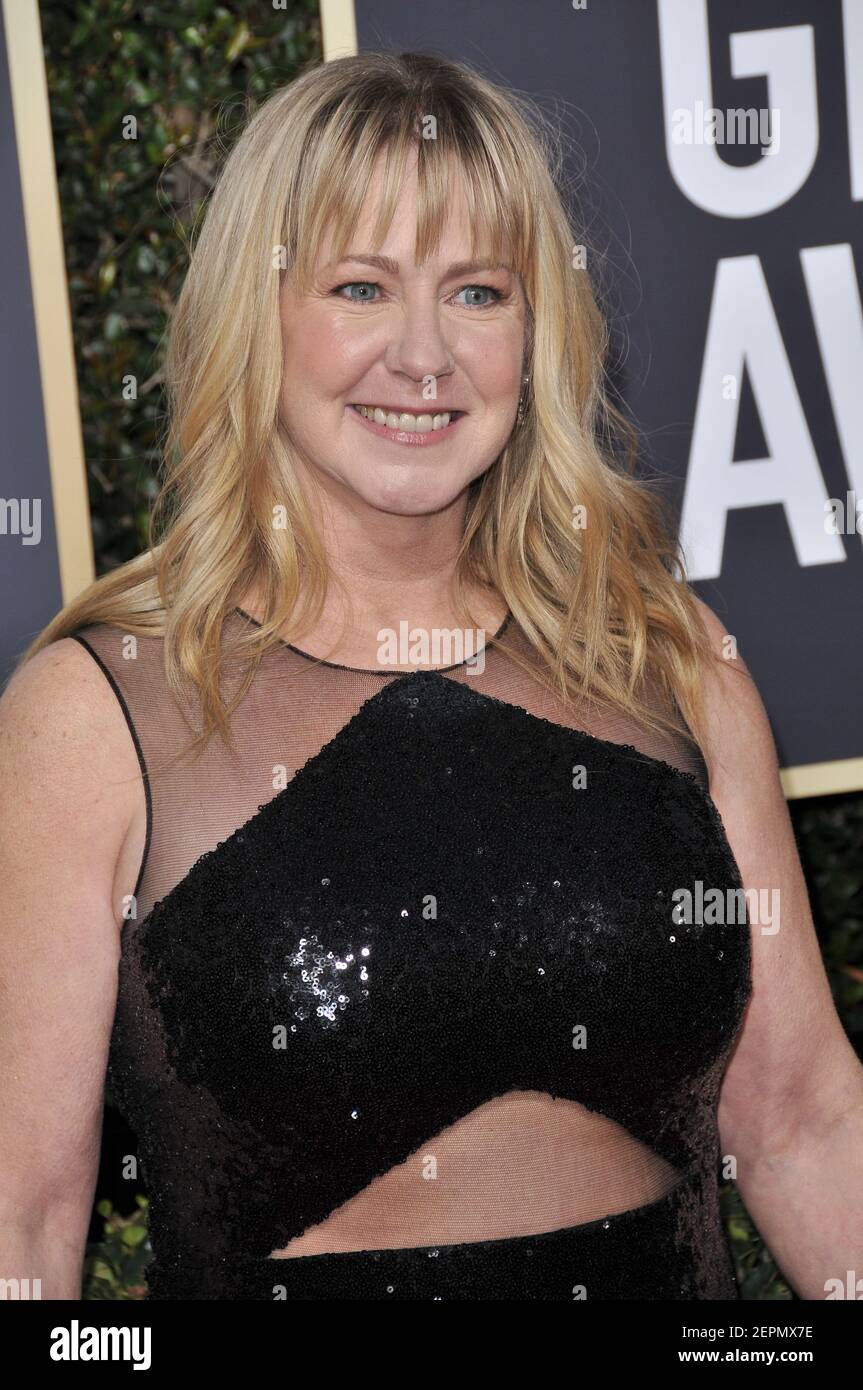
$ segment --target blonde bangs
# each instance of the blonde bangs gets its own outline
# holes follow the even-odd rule
[[[371,119],[339,110],[328,113],[328,122],[313,134],[308,159],[299,175],[282,237],[298,288],[305,293],[312,283],[318,249],[327,235],[331,236],[332,260],[344,260],[364,208],[373,172],[381,161],[382,190],[373,225],[373,245],[364,249],[376,253],[384,242],[393,219],[411,158],[416,155],[417,183],[417,224],[414,255],[417,264],[423,264],[438,251],[452,203],[453,179],[460,178],[468,215],[471,240],[470,259],[487,258],[508,263],[527,286],[531,276],[530,249],[536,238],[535,216],[518,173],[517,151],[511,147],[496,150],[492,160],[481,136],[482,123],[477,113],[464,108],[438,126],[435,139],[416,133],[424,117],[419,112],[404,112],[399,108],[386,112],[377,111]]]

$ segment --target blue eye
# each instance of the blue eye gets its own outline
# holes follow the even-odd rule
[[[356,282],[345,282],[333,288],[332,293],[346,299],[346,303],[363,304],[376,302],[367,291],[381,289],[377,282],[358,281]],[[480,303],[466,304],[462,307],[483,309],[501,301],[504,297],[503,292],[492,286],[480,284],[471,284],[462,287],[457,293],[461,295],[467,292],[484,292],[494,297],[490,303]],[[343,296],[342,291],[356,289],[366,291],[362,296],[349,295]]]
[[[499,302],[503,297],[503,293],[494,287],[480,284],[464,286],[458,293],[461,294],[467,292],[486,292],[494,297],[492,303]],[[492,306],[488,303],[468,305],[464,307],[483,308]]]
[[[374,282],[347,282],[334,288],[333,293],[338,294],[345,289],[364,288],[365,290],[379,288]],[[370,302],[374,302],[367,296],[363,298],[355,298],[349,295],[349,302],[359,303]]]

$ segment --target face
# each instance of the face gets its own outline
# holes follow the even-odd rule
[[[301,470],[308,470],[329,495],[358,507],[404,516],[429,514],[450,507],[497,458],[513,429],[522,380],[527,302],[518,276],[509,268],[470,265],[469,223],[459,179],[454,178],[447,225],[433,259],[420,267],[413,258],[416,217],[416,166],[411,163],[384,246],[372,248],[371,229],[382,175],[379,161],[363,213],[343,261],[332,264],[328,239],[319,252],[311,291],[300,295],[287,277],[281,299],[284,374],[280,413],[282,426],[299,456]],[[368,263],[372,253],[388,263]]]

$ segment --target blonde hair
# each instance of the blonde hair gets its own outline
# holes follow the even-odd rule
[[[19,659],[90,623],[110,623],[133,635],[163,637],[166,680],[176,694],[191,684],[201,704],[200,743],[217,730],[229,739],[229,713],[248,687],[262,653],[320,616],[331,575],[279,424],[282,351],[279,306],[282,278],[274,249],[285,247],[287,271],[307,285],[321,237],[331,229],[335,258],[346,250],[379,155],[386,163],[375,239],[379,246],[391,221],[408,158],[416,152],[418,188],[416,259],[422,263],[440,242],[453,167],[462,171],[471,224],[472,254],[506,255],[526,289],[529,389],[525,416],[496,460],[469,488],[465,526],[453,579],[457,608],[469,617],[464,595],[477,584],[496,588],[530,642],[529,670],[568,701],[579,694],[607,701],[648,726],[680,728],[675,701],[698,742],[703,742],[701,675],[712,654],[666,505],[652,482],[635,477],[636,433],[607,390],[608,330],[586,269],[574,269],[575,234],[560,194],[560,138],[525,96],[501,90],[467,65],[429,54],[364,53],[312,67],[258,108],[233,148],[211,198],[170,324],[165,370],[169,409],[161,489],[151,511],[151,544],[144,553],[94,582],[50,622]],[[223,622],[252,584],[262,601],[265,620],[229,645],[245,664],[236,699],[227,707],[220,691]],[[660,685],[666,713],[647,702],[641,682],[650,674]],[[436,139],[423,138],[423,120],[436,121]],[[287,528],[272,525],[276,508],[287,511]],[[578,507],[587,525],[573,524]]]

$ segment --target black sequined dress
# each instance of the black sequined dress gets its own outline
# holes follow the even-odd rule
[[[748,923],[707,924],[708,913],[681,911],[679,894],[739,889],[740,876],[698,754],[683,736],[648,734],[609,711],[566,709],[511,656],[527,641],[511,615],[477,657],[414,672],[366,671],[321,662],[285,642],[266,654],[232,721],[232,750],[216,735],[199,758],[167,764],[189,735],[163,674],[163,642],[97,623],[75,634],[112,683],[134,738],[147,795],[147,845],[122,937],[117,1007],[108,1065],[113,1093],[136,1133],[150,1212],[149,1296],[156,1299],[673,1299],[736,1299],[738,1295],[719,1210],[718,1091],[751,989]],[[227,629],[254,621],[235,609]]]

